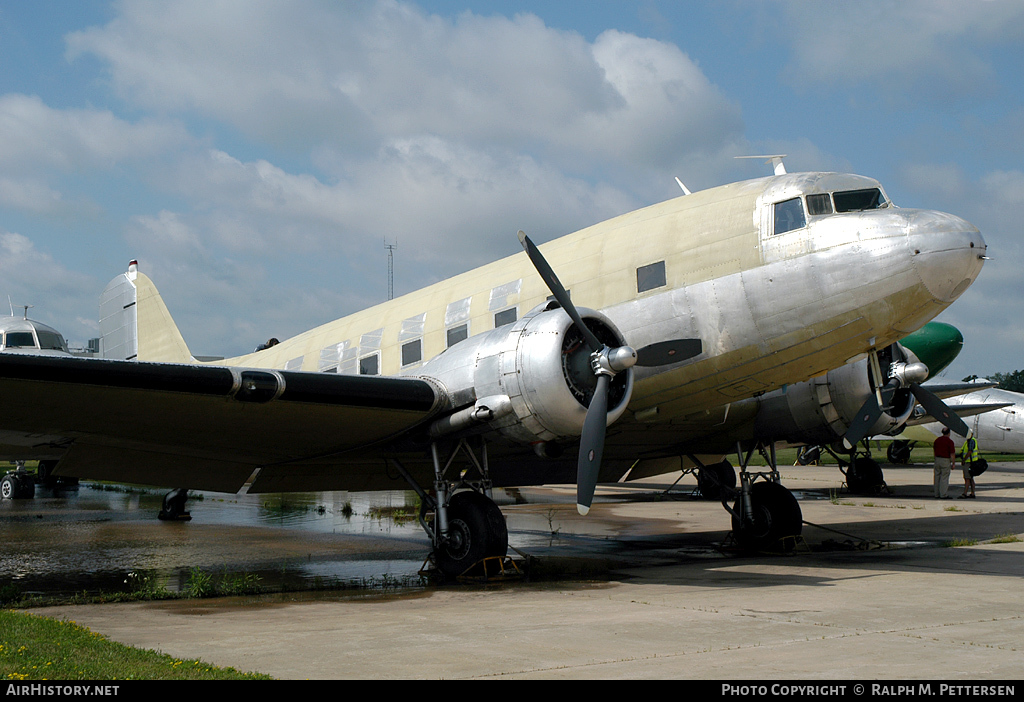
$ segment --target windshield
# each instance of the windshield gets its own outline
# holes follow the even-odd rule
[[[888,206],[887,201],[878,188],[835,192],[833,196],[835,211],[840,213],[876,209]]]
[[[36,342],[31,332],[10,332],[6,333],[5,348],[36,348]]]
[[[44,350],[56,350],[67,351],[66,343],[61,335],[56,333],[37,329],[37,335],[39,340],[40,348]]]

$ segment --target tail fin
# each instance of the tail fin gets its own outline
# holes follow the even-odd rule
[[[127,272],[119,275],[108,284],[100,298],[100,324],[102,357],[115,359],[181,363],[193,363],[194,359],[155,286],[149,278],[138,271],[137,261],[131,261]]]

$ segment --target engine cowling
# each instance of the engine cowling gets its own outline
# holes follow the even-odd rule
[[[874,389],[867,358],[831,371],[822,376],[769,393],[760,398],[760,406],[755,419],[755,433],[758,439],[817,445],[827,445],[841,440]],[[917,376],[924,367],[898,343],[879,352],[880,367],[886,380],[900,377],[901,383],[888,400],[880,416],[867,435],[897,434],[909,418],[914,408],[914,397],[907,385],[909,372],[915,383],[923,379]]]
[[[533,444],[580,437],[597,381],[591,366],[590,352],[568,315],[553,301],[532,310],[514,323],[464,340],[428,362],[418,371],[419,375],[440,384],[448,392],[452,406],[461,408],[468,424],[483,422],[513,441]],[[627,408],[633,385],[633,371],[629,369],[615,375],[609,388],[608,423],[616,421]],[[593,310],[578,307],[581,316],[600,341],[610,347],[624,346],[624,338],[609,318]],[[456,431],[464,425],[457,420],[449,423]]]

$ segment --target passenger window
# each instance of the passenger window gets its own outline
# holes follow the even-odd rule
[[[774,234],[779,234],[800,228],[806,226],[806,221],[800,197],[774,204]]]
[[[361,358],[359,362],[359,375],[379,375],[379,357],[377,353]]]
[[[640,293],[666,285],[666,273],[664,260],[637,268],[637,291]]]
[[[833,214],[831,198],[827,192],[822,194],[816,194],[808,195],[806,199],[808,212],[809,215],[818,215]]]
[[[422,359],[422,339],[418,339],[406,343],[401,346],[402,364],[403,367],[418,362]]]
[[[515,307],[513,307],[508,309],[495,313],[494,318],[494,322],[495,328],[514,323],[517,319],[517,312]]]
[[[447,329],[447,349],[462,341],[468,338],[468,324],[464,324]]]

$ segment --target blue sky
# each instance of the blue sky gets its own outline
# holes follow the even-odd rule
[[[765,165],[732,158],[752,153],[786,153],[788,170],[844,170],[877,177],[898,206],[937,208],[963,216],[983,230],[993,258],[976,284],[940,318],[964,330],[966,347],[947,377],[1024,368],[1024,283],[1019,225],[1024,204],[1024,2],[927,0],[646,2],[318,2],[312,1],[0,2],[0,293],[79,342],[96,335],[98,292],[133,259],[156,281],[194,354],[241,354],[271,335],[284,338],[386,298],[386,242],[397,242],[395,293],[405,292],[519,250],[515,232],[521,227],[541,242],[626,211],[678,195],[674,175],[695,189],[767,174]]]

